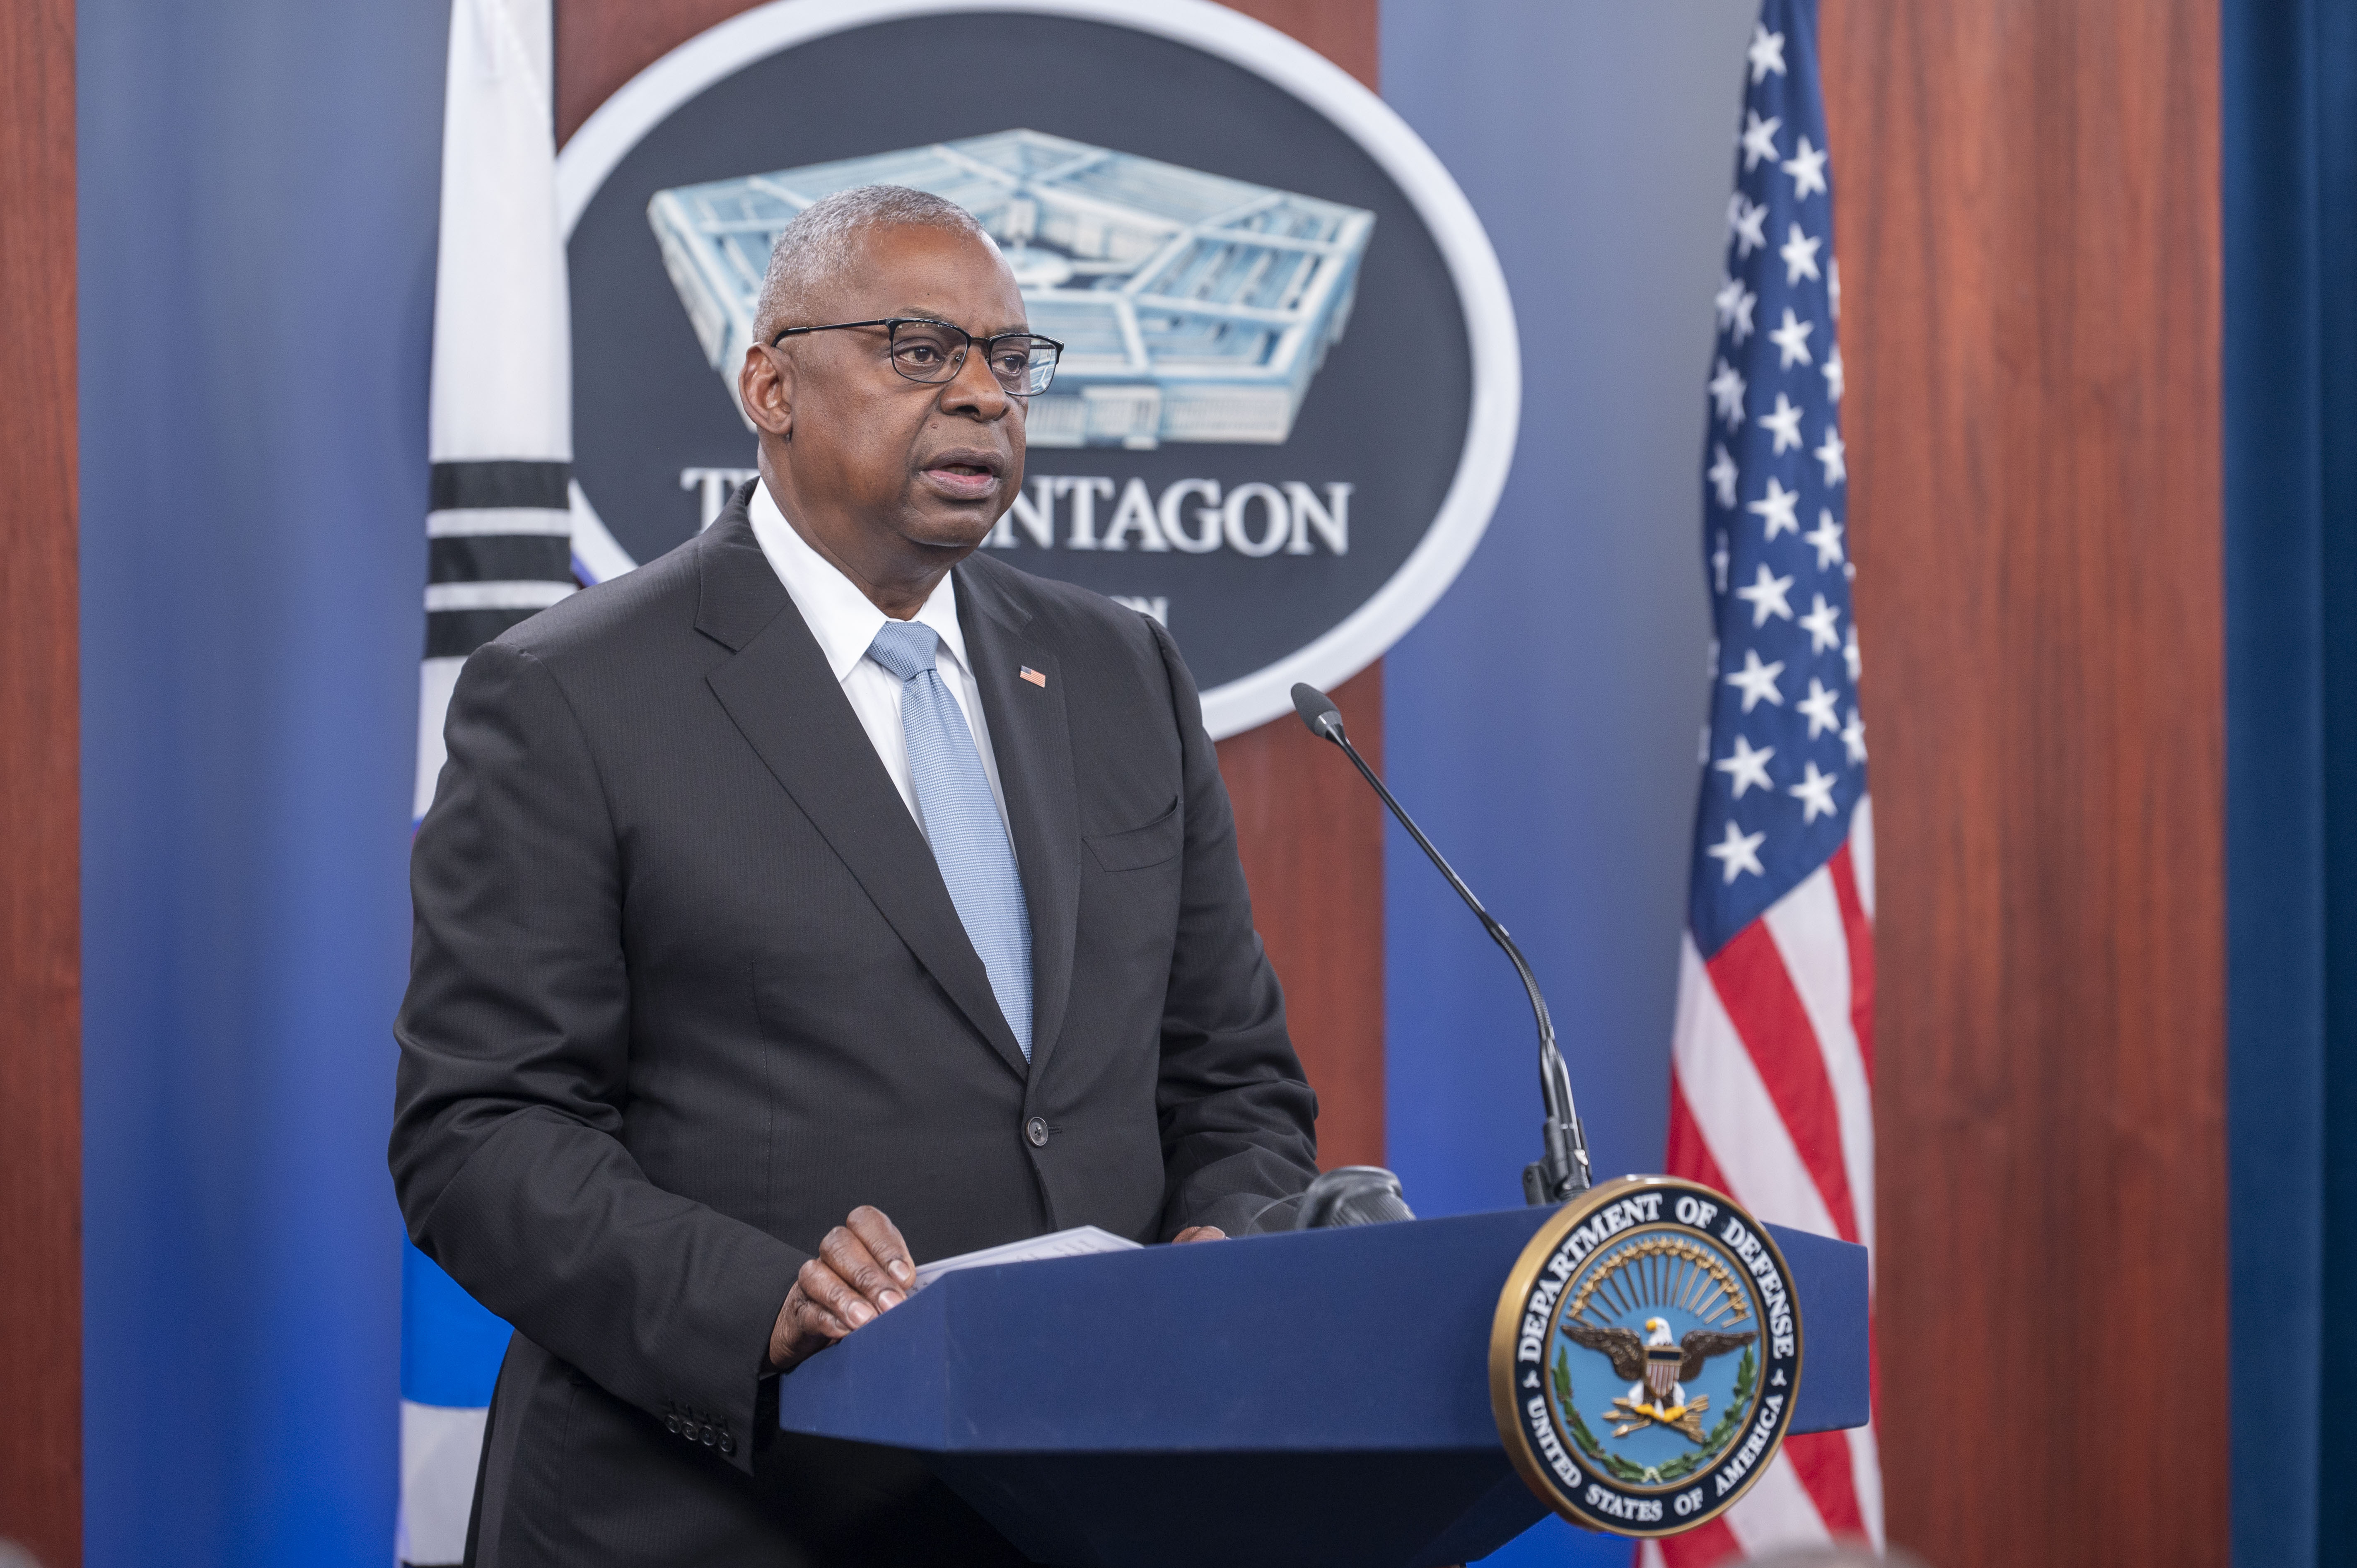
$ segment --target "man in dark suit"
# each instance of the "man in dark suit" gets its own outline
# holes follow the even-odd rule
[[[414,975],[396,1026],[402,1054],[391,1165],[415,1242],[517,1332],[497,1383],[468,1552],[486,1567],[1015,1561],[1012,1550],[910,1456],[780,1436],[770,1379],[900,1302],[918,1262],[1085,1223],[1143,1241],[1202,1240],[1284,1224],[1314,1171],[1313,1101],[1286,1036],[1280,992],[1254,932],[1228,803],[1189,671],[1162,628],[1128,609],[972,553],[1021,488],[1026,403],[1051,376],[1058,346],[1028,336],[1022,297],[997,251],[961,209],[917,192],[867,187],[812,207],[778,242],[738,388],[759,436],[759,472],[698,540],[522,624],[469,659],[448,709],[448,759],[414,851]]]

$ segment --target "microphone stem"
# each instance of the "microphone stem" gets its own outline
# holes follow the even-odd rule
[[[1539,1034],[1541,1090],[1544,1114],[1544,1202],[1562,1202],[1590,1186],[1589,1161],[1582,1126],[1574,1103],[1567,1069],[1558,1047],[1549,1011],[1529,965],[1505,929],[1484,908],[1468,886],[1428,839],[1348,738],[1338,722],[1326,731],[1351,760],[1509,959],[1525,989]]]

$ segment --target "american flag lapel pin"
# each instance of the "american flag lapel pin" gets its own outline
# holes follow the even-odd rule
[[[1019,666],[1019,678],[1043,689],[1047,686],[1047,678],[1044,673],[1027,665]]]

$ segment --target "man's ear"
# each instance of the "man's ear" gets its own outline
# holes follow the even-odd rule
[[[748,346],[739,372],[738,388],[741,404],[746,416],[759,430],[782,439],[790,436],[792,420],[793,365],[791,355],[756,344]]]

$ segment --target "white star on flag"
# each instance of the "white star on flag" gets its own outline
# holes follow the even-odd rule
[[[1803,200],[1813,191],[1828,192],[1829,187],[1824,171],[1827,156],[1825,151],[1813,148],[1807,136],[1803,134],[1798,139],[1796,156],[1780,165],[1781,169],[1794,179],[1794,200]]]
[[[1824,444],[1812,453],[1824,467],[1824,485],[1828,487],[1846,482],[1846,446],[1841,438],[1837,425],[1828,423]]]
[[[1835,815],[1837,809],[1832,794],[1838,777],[1821,773],[1814,761],[1807,762],[1804,779],[1786,792],[1804,803],[1803,825],[1821,815]]]
[[[1798,625],[1811,633],[1811,653],[1829,651],[1840,647],[1841,639],[1835,625],[1841,613],[1838,607],[1829,605],[1823,594],[1815,594],[1811,614],[1799,618]]]
[[[1859,711],[1852,707],[1848,723],[1840,733],[1846,750],[1848,762],[1861,765],[1868,759],[1864,737],[1866,727]]]
[[[1836,404],[1842,400],[1845,389],[1845,377],[1840,351],[1837,343],[1829,352],[1820,371],[1826,383],[1829,401]]]
[[[1712,296],[1719,329],[1725,331],[1733,327],[1739,302],[1746,292],[1745,285],[1740,279],[1729,277],[1723,281],[1722,287]]]
[[[1787,285],[1795,285],[1804,278],[1814,280],[1822,276],[1814,256],[1824,242],[1807,236],[1796,221],[1788,226],[1788,242],[1777,252],[1787,266]]]
[[[1714,461],[1706,473],[1717,491],[1719,506],[1731,510],[1737,503],[1737,486],[1739,471],[1724,445],[1714,443]]]
[[[1842,562],[1844,554],[1841,540],[1844,530],[1835,520],[1829,509],[1821,509],[1819,527],[1801,537],[1817,549],[1817,568],[1822,571]]]
[[[1717,363],[1716,372],[1707,386],[1720,417],[1726,419],[1731,431],[1738,427],[1744,420],[1743,399],[1747,389],[1745,379],[1722,358]]]
[[[1739,800],[1752,786],[1772,791],[1774,787],[1765,764],[1776,754],[1774,746],[1754,749],[1746,737],[1738,734],[1734,740],[1735,750],[1727,757],[1712,764],[1716,769],[1728,774],[1733,798]]]
[[[1841,289],[1837,260],[1829,260],[1827,271],[1827,288],[1829,309],[1832,317],[1838,323],[1841,312]]]
[[[1821,732],[1839,730],[1840,722],[1836,710],[1838,693],[1824,687],[1821,682],[1812,677],[1809,695],[1795,705],[1798,712],[1809,719],[1809,738],[1814,740]]]
[[[1716,548],[1710,559],[1714,569],[1715,592],[1724,595],[1728,585],[1728,569],[1731,557],[1726,532],[1722,530],[1717,536]],[[1717,640],[1713,639],[1710,673],[1715,678],[1717,671]]]
[[[1746,124],[1740,137],[1745,172],[1749,173],[1762,161],[1773,161],[1779,157],[1774,137],[1782,124],[1780,117],[1770,117],[1763,121],[1756,110],[1747,110]]]
[[[1799,448],[1804,442],[1800,427],[1803,411],[1791,403],[1786,394],[1779,391],[1775,408],[1771,413],[1760,416],[1759,422],[1761,428],[1771,433],[1775,438],[1770,456],[1781,454],[1789,448]]]
[[[1751,68],[1750,81],[1755,85],[1762,81],[1769,73],[1785,74],[1786,67],[1783,58],[1784,34],[1770,33],[1763,24],[1755,24],[1754,36],[1747,50],[1747,58]]]
[[[1771,542],[1781,531],[1799,532],[1795,508],[1800,492],[1785,490],[1777,478],[1771,475],[1762,499],[1747,504],[1746,510],[1765,519],[1765,538]]]
[[[1742,280],[1730,278],[1714,298],[1720,328],[1729,333],[1732,343],[1738,347],[1754,332],[1753,311],[1758,302],[1758,295],[1748,288]]]
[[[1767,836],[1764,832],[1745,835],[1731,819],[1726,825],[1726,837],[1717,844],[1706,846],[1706,853],[1722,863],[1726,883],[1732,884],[1738,875],[1745,873],[1764,875],[1765,870],[1756,853]]]
[[[1742,712],[1748,715],[1761,700],[1781,707],[1783,702],[1776,681],[1786,667],[1781,661],[1762,664],[1756,649],[1746,649],[1744,669],[1724,676],[1726,682],[1740,689],[1743,694]]]
[[[1862,672],[1862,660],[1856,626],[1854,621],[1847,633],[1844,650],[1844,654],[1850,681],[1855,684],[1860,680]]]
[[[1754,205],[1738,190],[1731,199],[1728,210],[1729,225],[1738,241],[1738,259],[1747,257],[1755,250],[1763,248],[1766,244],[1764,226],[1769,210],[1765,204]]]
[[[1789,369],[1796,363],[1808,365],[1813,361],[1806,342],[1815,324],[1798,320],[1793,311],[1789,307],[1784,310],[1781,327],[1766,336],[1780,349],[1780,369]]]
[[[1770,616],[1789,620],[1794,617],[1787,600],[1787,594],[1793,582],[1792,577],[1776,577],[1764,563],[1758,565],[1756,581],[1749,586],[1736,591],[1736,596],[1753,605],[1755,629],[1764,625]]]

